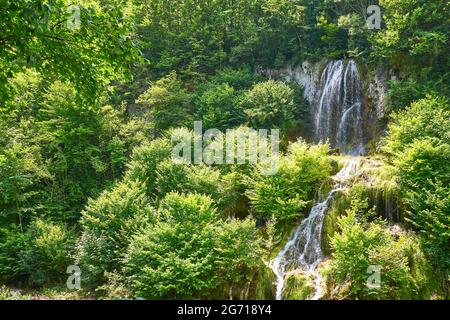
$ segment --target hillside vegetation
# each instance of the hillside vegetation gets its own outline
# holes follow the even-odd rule
[[[263,77],[255,71],[259,66],[275,69],[310,61],[353,58],[372,73],[381,65],[392,72],[384,105],[386,122],[383,136],[372,144],[369,161],[375,161],[353,185],[336,200],[325,223],[326,260],[319,269],[325,280],[325,299],[449,299],[450,258],[450,206],[449,7],[447,1],[403,0],[212,0],[89,0],[71,1],[80,7],[80,28],[68,28],[66,0],[1,0],[0,27],[0,299],[26,299],[48,297],[66,299],[94,298],[197,299],[274,299],[274,278],[268,265],[296,225],[308,214],[317,193],[329,184],[329,177],[337,173],[342,159],[329,145],[310,141],[312,120],[300,85]],[[172,161],[173,132],[194,138],[194,121],[202,121],[203,129],[216,128],[220,130],[279,129],[281,138],[279,168],[275,175],[262,175],[260,165],[195,165]],[[297,274],[288,279],[285,299],[307,299],[310,294],[310,279]],[[381,30],[371,30],[366,27],[368,5],[380,4],[382,15]],[[367,288],[367,268],[372,265],[382,266],[382,289]],[[81,269],[81,289],[66,289],[67,266],[76,265]]]

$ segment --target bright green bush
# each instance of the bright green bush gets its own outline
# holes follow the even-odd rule
[[[338,218],[339,232],[335,233],[331,240],[332,253],[331,268],[328,275],[330,281],[329,286],[337,288],[337,296],[331,298],[370,299],[418,299],[429,298],[430,293],[427,288],[430,284],[429,273],[430,267],[420,247],[418,239],[412,235],[400,234],[397,239],[392,236],[388,228],[379,221],[369,223],[365,220],[367,205],[360,201],[353,201],[352,206],[345,215]],[[369,266],[377,266],[380,270],[380,276],[381,282],[379,287],[369,287],[368,282],[370,274]]]
[[[239,103],[239,96],[234,88],[225,83],[220,85],[210,86],[198,99],[198,104],[195,116],[195,120],[201,120],[204,130],[215,128],[221,130],[229,129],[245,123],[245,115]]]
[[[252,89],[246,92],[242,101],[242,106],[247,117],[249,126],[256,129],[260,128],[267,129],[273,129],[277,128],[282,129],[286,129],[290,127],[294,124],[295,109],[294,96],[294,90],[284,83],[279,81],[268,80],[268,81],[255,84]]]
[[[407,214],[406,219],[421,233],[427,244],[428,250],[434,261],[443,268],[450,268],[450,219],[449,215],[450,209],[450,145],[446,143],[442,144],[435,138],[415,140],[401,156],[395,159],[394,163],[398,171],[399,180],[402,188],[404,205]]]
[[[262,77],[255,75],[251,70],[247,69],[236,69],[226,68],[221,70],[220,70],[213,76],[208,80],[211,82],[218,85],[222,84],[226,84],[235,89],[236,90],[245,90],[251,88],[253,84],[262,80]]]
[[[443,9],[443,4],[439,2],[409,1],[398,0],[381,0],[380,5],[383,9],[383,19],[386,23],[386,27],[373,34],[371,41],[374,47],[374,56],[389,58],[396,67],[401,67],[410,66],[415,69],[419,69],[419,66],[433,67],[433,64],[438,64],[442,61],[446,61],[446,45],[447,35],[445,27],[447,16]]]
[[[155,195],[157,186],[155,181],[157,177],[156,170],[159,163],[170,157],[172,150],[170,140],[159,138],[134,149],[131,159],[128,165],[128,169],[126,173],[126,179],[143,181],[146,187],[146,193],[149,195]]]
[[[151,84],[148,90],[138,97],[136,103],[143,109],[144,115],[147,115],[150,121],[154,123],[156,130],[161,133],[170,128],[189,125],[191,121],[190,117],[191,105],[191,96],[183,88],[183,84],[177,77],[177,73],[173,72]]]
[[[450,245],[448,241],[450,234],[450,221],[448,215],[450,208],[448,196],[450,189],[450,129],[448,101],[443,98],[434,98],[428,97],[414,103],[408,108],[394,116],[393,121],[390,125],[388,135],[384,140],[383,149],[388,155],[395,168],[400,185],[404,210],[407,214],[406,218],[421,234],[426,242],[427,252],[432,255],[434,261],[444,269],[450,268]]]
[[[392,115],[392,118],[388,128],[388,134],[382,144],[382,150],[389,155],[393,157],[401,158],[401,154],[397,155],[409,147],[409,144],[413,143],[415,139],[431,138],[435,138],[446,143],[450,142],[450,124],[448,120],[450,116],[450,111],[447,100],[443,98],[435,98],[428,96],[427,98],[414,102],[411,106],[400,112]]]
[[[217,288],[226,281],[239,281],[245,279],[245,275],[257,266],[259,259],[259,244],[253,223],[249,220],[228,222],[221,220],[214,207],[212,202],[208,197],[196,194],[186,195],[172,193],[167,195],[161,203],[158,221],[133,238],[128,251],[125,266],[125,270],[132,289],[136,296],[147,298],[193,298],[208,297],[209,293]]]
[[[145,193],[145,189],[141,183],[133,181],[124,181],[116,185],[110,190],[105,191],[96,199],[90,199],[82,215],[81,224],[84,229],[77,247],[76,260],[82,270],[82,274],[83,280],[90,284],[95,284],[102,281],[104,273],[118,269],[131,237],[136,232],[155,219],[154,209],[149,205],[149,201]]]
[[[299,217],[322,182],[331,174],[333,169],[331,160],[328,156],[328,147],[325,145],[318,145],[310,146],[300,141],[291,145],[287,155],[280,158],[279,162],[278,171],[275,175],[262,175],[257,168],[250,180],[250,185],[247,194],[250,200],[251,206],[257,215],[267,218],[276,217],[278,221],[288,221]]]
[[[75,233],[69,229],[64,224],[51,222],[41,219],[37,219],[30,224],[25,234],[27,244],[20,252],[20,259],[24,273],[28,276],[29,283],[33,285],[40,285],[58,282],[63,282],[67,277],[66,271],[68,266],[72,264],[72,255],[75,249]]]
[[[0,150],[0,222],[5,219],[15,222],[20,222],[25,214],[34,212],[34,206],[38,192],[36,186],[49,175],[46,169],[40,162],[34,148],[27,147],[19,143],[11,146],[11,147]]]
[[[220,171],[211,167],[203,165],[189,165],[177,163],[170,159],[158,164],[156,171],[157,176],[156,180],[157,192],[157,196],[160,200],[167,194],[171,192],[188,193],[197,193],[210,196],[216,202],[220,200],[219,188],[220,180]]]
[[[226,173],[221,176],[219,187],[219,191],[220,197],[219,202],[219,206],[222,210],[230,215],[237,216],[247,216],[248,212],[248,208],[247,204],[248,200],[245,195],[245,191],[247,187],[245,180],[248,178],[243,173],[233,170],[230,172]]]

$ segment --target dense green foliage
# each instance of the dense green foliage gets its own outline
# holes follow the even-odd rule
[[[329,261],[325,268],[329,299],[398,299],[444,297],[447,284],[431,278],[447,279],[450,268],[450,126],[448,74],[448,3],[444,1],[406,0],[191,0],[107,0],[0,0],[0,250],[0,300],[12,295],[4,285],[40,289],[65,283],[67,266],[77,264],[82,269],[81,291],[108,298],[240,298],[241,292],[252,292],[248,298],[273,298],[273,275],[266,262],[282,246],[294,224],[304,217],[320,187],[328,187],[329,177],[337,171],[336,157],[327,145],[313,145],[298,139],[311,137],[309,109],[300,86],[259,75],[260,67],[275,69],[308,61],[355,58],[366,78],[383,68],[390,77],[384,111],[388,127],[377,151],[386,163],[374,189],[391,192],[389,200],[396,203],[403,232],[393,235],[389,223],[376,216],[387,194],[352,194],[331,212],[338,228],[327,234]],[[266,164],[232,164],[196,165],[172,161],[173,134],[192,136],[193,121],[202,121],[203,131],[216,128],[224,134],[249,133],[251,128],[280,129],[281,142],[277,170],[273,176],[261,174]],[[300,273],[287,278],[286,298],[303,299],[311,294],[311,280]],[[378,3],[383,11],[380,31],[366,28],[367,6]],[[379,264],[383,271],[381,290],[367,287],[367,267]],[[80,27],[71,27],[73,10],[68,4],[79,5]],[[374,177],[366,171],[357,178],[369,185]],[[222,143],[218,140],[203,140],[203,148]],[[248,153],[249,144],[237,147]]]
[[[251,178],[251,187],[247,193],[256,215],[268,218],[274,217],[280,221],[291,220],[297,218],[308,204],[311,199],[322,183],[332,172],[331,159],[327,156],[328,148],[326,145],[309,146],[301,141],[291,145],[288,154],[279,162],[277,175],[262,175],[259,170],[255,170]]]
[[[259,257],[259,243],[253,223],[249,220],[224,222],[220,218],[208,197],[194,194],[185,196],[175,193],[166,195],[161,204],[157,223],[151,225],[140,234],[136,235],[132,241],[127,254],[125,272],[130,275],[131,286],[138,296],[149,298],[183,298],[202,297],[207,298],[211,292],[227,281],[236,282],[246,278],[258,265]]]
[[[389,128],[389,134],[384,142],[383,149],[389,156],[396,169],[403,194],[403,198],[407,215],[406,219],[414,225],[423,235],[426,240],[428,248],[434,259],[444,268],[450,268],[450,245],[448,241],[450,234],[449,216],[450,208],[449,196],[450,192],[450,112],[447,99],[427,97],[414,103],[408,108],[394,116]]]
[[[56,76],[61,80],[66,80],[76,84],[79,91],[84,93],[86,97],[95,97],[111,80],[118,79],[128,66],[134,63],[136,56],[136,49],[129,35],[131,29],[130,20],[126,20],[120,6],[120,1],[74,1],[69,3],[64,0],[41,1],[37,0],[21,0],[17,1],[1,0],[2,11],[0,18],[1,23],[0,54],[1,75],[0,73],[1,98],[6,96],[7,90],[7,79],[25,67],[36,67],[43,75]],[[75,21],[69,20],[75,12],[67,6],[71,3],[78,6],[80,17],[79,28],[70,28],[69,21],[76,25]]]
[[[352,206],[345,215],[339,218],[338,223],[340,231],[332,237],[331,244],[333,252],[331,266],[327,276],[331,282],[337,282],[341,287],[336,294],[341,298],[362,299],[418,299],[427,297],[428,292],[424,291],[428,279],[430,267],[427,262],[418,242],[411,235],[401,234],[396,240],[380,221],[367,222],[367,201],[352,200]],[[375,269],[371,270],[369,266],[375,266],[380,272],[380,287],[368,287],[368,275],[373,274]]]

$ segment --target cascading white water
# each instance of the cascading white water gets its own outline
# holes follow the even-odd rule
[[[323,200],[319,199],[317,204],[313,206],[308,217],[304,219],[298,228],[293,232],[285,246],[276,257],[272,263],[272,269],[276,276],[277,281],[276,290],[276,299],[281,301],[286,278],[293,271],[302,271],[308,276],[313,275],[315,291],[312,300],[316,300],[320,298],[323,293],[320,276],[317,272],[317,268],[323,257],[321,244],[322,240],[322,229],[324,217],[335,194],[344,188],[346,182],[357,172],[360,162],[359,158],[354,158],[346,161],[342,170],[332,178],[335,182],[333,189]]]
[[[361,84],[356,64],[352,59],[347,63],[341,60],[335,60],[328,63],[321,75],[319,85],[314,99],[310,99],[315,128],[316,141],[328,141],[331,147],[338,148],[341,153],[357,156],[365,154],[364,123],[364,113],[362,99]],[[294,272],[302,272],[308,277],[313,277],[315,290],[311,299],[318,299],[323,295],[321,278],[317,271],[317,267],[323,259],[322,244],[322,228],[325,215],[336,193],[342,190],[348,180],[357,170],[360,164],[360,159],[356,157],[346,161],[344,168],[334,177],[335,184],[332,191],[323,198],[318,200],[311,210],[309,216],[305,218],[293,233],[284,247],[272,262],[272,268],[277,278],[276,299],[282,299],[285,282],[288,276]]]
[[[364,153],[363,115],[361,85],[356,63],[351,59],[346,66],[342,60],[329,61],[321,76],[320,83],[321,90],[319,100],[313,106],[313,113],[315,128],[315,134],[317,141],[329,141],[330,145],[339,149],[342,153],[354,155],[360,155]]]

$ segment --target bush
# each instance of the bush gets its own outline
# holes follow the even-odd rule
[[[161,133],[170,128],[184,126],[190,124],[191,120],[190,112],[191,114],[191,97],[183,88],[183,84],[177,77],[176,73],[172,72],[158,81],[151,83],[150,87],[146,92],[139,96],[136,102],[148,116],[150,121],[153,122],[157,131]]]
[[[331,161],[327,154],[329,148],[325,145],[308,146],[306,143],[300,141],[291,145],[287,155],[279,160],[279,169],[277,174],[267,176],[261,175],[259,170],[256,170],[250,180],[250,186],[247,192],[252,208],[258,216],[269,218],[273,216],[279,221],[288,221],[297,218],[308,204],[309,200],[314,196],[314,192],[318,189],[320,185],[332,172],[332,166]]]
[[[436,98],[429,97],[414,102],[411,106],[400,112],[392,115],[392,119],[388,129],[388,134],[382,144],[382,150],[392,157],[401,158],[401,152],[408,148],[411,143],[418,139],[429,138],[435,138],[441,141],[448,143],[450,136],[450,123],[448,120],[450,116],[450,112],[448,108],[448,101],[443,98]]]
[[[379,220],[368,224],[364,218],[367,207],[363,202],[358,201],[353,203],[347,214],[337,219],[340,231],[334,234],[331,240],[332,254],[331,268],[328,275],[329,280],[336,281],[337,292],[338,298],[363,299],[419,299],[424,298],[424,294],[430,294],[425,290],[429,283],[428,275],[429,266],[418,244],[418,240],[411,235],[405,234],[398,235],[398,240],[394,239],[389,230]],[[381,282],[379,288],[367,286],[370,274],[369,266],[376,266],[380,268]]]
[[[26,249],[28,245],[29,245],[25,236],[18,226],[12,225],[14,226],[0,228],[0,282],[4,283],[15,280],[24,275],[23,266],[20,259],[22,250]]]
[[[14,143],[10,148],[0,149],[0,222],[5,219],[11,222],[21,222],[25,213],[33,213],[36,209],[36,199],[39,193],[36,187],[42,180],[49,177],[47,170],[39,163],[34,148],[27,147],[19,143]]]
[[[195,120],[202,120],[202,125],[205,130],[215,128],[221,130],[229,129],[245,123],[245,116],[242,109],[239,104],[239,96],[234,89],[225,83],[223,84],[212,86],[201,95],[198,100],[198,106],[196,111]]]
[[[171,193],[166,196],[162,202],[159,211],[159,219],[155,224],[147,227],[144,232],[134,237],[128,251],[125,266],[125,271],[132,289],[136,296],[147,298],[182,298],[205,297],[223,283],[227,281],[239,281],[258,264],[259,245],[254,226],[249,220],[228,222],[220,220],[211,201],[208,197],[196,194],[186,195]]]
[[[81,224],[83,228],[83,233],[77,247],[77,262],[82,269],[83,280],[90,284],[96,284],[102,281],[104,272],[112,271],[120,268],[122,259],[132,235],[136,232],[155,219],[154,212],[145,194],[145,189],[141,183],[133,181],[125,181],[118,184],[110,190],[104,192],[96,199],[90,200],[82,214]]]
[[[156,193],[156,187],[157,189],[156,180],[157,176],[156,171],[158,164],[164,160],[170,158],[172,147],[169,139],[159,138],[134,149],[131,159],[128,165],[128,169],[125,176],[125,179],[130,180],[137,180],[142,181],[145,185],[146,194],[153,197]]]
[[[415,140],[406,151],[402,153],[402,157],[393,161],[398,171],[399,180],[401,185],[406,214],[405,219],[418,229],[426,242],[429,252],[437,264],[444,269],[450,269],[450,245],[448,240],[450,237],[450,225],[448,217],[450,210],[450,166],[449,162],[450,156],[450,144],[438,144],[438,140],[434,139]]]
[[[388,136],[384,139],[383,149],[388,155],[396,170],[396,174],[399,180],[404,208],[407,214],[406,220],[413,224],[424,237],[427,251],[432,257],[434,262],[444,269],[450,267],[450,246],[448,242],[450,235],[450,226],[448,221],[450,184],[450,129],[448,103],[446,99],[428,97],[413,103],[410,107],[395,115],[389,129]]]
[[[162,199],[167,194],[173,191],[181,193],[197,193],[210,196],[216,202],[220,200],[219,188],[220,180],[220,173],[218,170],[208,166],[202,165],[189,165],[177,163],[170,159],[160,163],[157,167],[156,173],[157,175],[156,182],[158,199]]]
[[[257,129],[261,128],[266,129],[275,129],[273,128],[285,129],[290,128],[293,124],[296,111],[295,109],[294,96],[295,98],[294,90],[284,83],[277,81],[270,80],[262,83],[255,84],[251,90],[245,93],[242,103],[243,108],[248,120],[249,126]]]
[[[28,228],[25,235],[27,244],[20,252],[20,260],[23,265],[23,270],[29,277],[29,283],[33,285],[41,285],[53,282],[63,282],[67,277],[66,271],[68,266],[72,264],[72,260],[71,256],[75,248],[75,234],[63,224],[37,219],[32,222]]]

